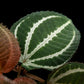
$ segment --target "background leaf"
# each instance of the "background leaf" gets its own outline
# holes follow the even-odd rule
[[[0,73],[6,73],[11,71],[15,66],[18,62],[20,57],[20,50],[19,45],[13,34],[4,26],[1,24],[0,25]]]
[[[47,83],[50,84],[84,84],[84,64],[75,62],[71,63],[66,64],[57,70],[56,70],[52,73],[50,75]]]

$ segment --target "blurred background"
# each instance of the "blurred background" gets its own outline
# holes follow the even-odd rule
[[[70,61],[75,62],[79,62],[84,63],[84,43],[83,45],[84,39],[84,26],[83,28],[84,22],[83,20],[84,18],[83,14],[84,10],[84,4],[83,6],[82,2],[76,2],[78,1],[74,2],[68,1],[63,3],[62,1],[56,2],[57,1],[53,2],[55,1],[49,1],[45,2],[41,1],[33,2],[35,1],[27,2],[23,2],[25,1],[21,2],[21,1],[19,2],[10,1],[12,2],[8,4],[5,2],[1,3],[0,8],[0,23],[2,23],[8,27],[10,30],[10,28],[13,24],[14,23],[22,17],[33,12],[40,11],[44,11],[48,10],[57,12],[61,13],[65,15],[71,19],[72,19],[72,20],[74,24],[80,32],[81,33],[81,37],[80,44],[76,52],[73,56],[71,60],[69,61],[72,62]],[[45,71],[42,69],[40,70],[34,70],[29,72],[32,73],[33,73],[40,76],[41,77],[45,79],[47,78],[47,74],[51,73],[50,72],[46,70]],[[11,72],[9,76],[11,77],[10,75],[15,73],[13,72]]]

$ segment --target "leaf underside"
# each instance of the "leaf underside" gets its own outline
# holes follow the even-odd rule
[[[16,82],[18,84],[37,84],[35,81],[29,78],[23,77],[19,77],[21,78],[17,78],[13,81]]]
[[[20,57],[20,50],[19,45],[13,34],[4,26],[1,24],[0,25],[0,73],[6,73],[12,70],[18,62]]]

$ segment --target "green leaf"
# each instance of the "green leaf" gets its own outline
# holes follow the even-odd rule
[[[66,64],[57,70],[56,70],[52,73],[50,75],[47,82],[49,84],[84,84],[84,64],[75,62],[70,63]]]
[[[38,68],[44,68],[50,70],[52,70],[61,66],[67,62],[72,56],[75,52],[79,44],[80,38],[80,34],[79,32],[74,25],[71,20],[67,17],[63,15],[56,12],[50,11],[40,11],[42,12],[37,12],[29,14],[22,18],[14,24],[13,25],[11,28],[11,32],[13,32],[15,36],[18,40],[21,48],[21,56],[19,62],[21,62],[23,67],[24,67],[29,70],[35,69]]]

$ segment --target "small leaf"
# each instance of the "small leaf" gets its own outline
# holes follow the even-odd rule
[[[74,62],[67,64],[63,66],[57,70],[56,70],[52,73],[51,73],[49,78],[47,84],[84,84],[84,64],[75,62]]]
[[[17,84],[15,82],[2,75],[0,75],[0,84]]]
[[[19,62],[21,62],[23,67],[29,70],[35,69],[38,68],[42,68],[46,69],[51,70],[58,68],[63,65],[68,61],[70,60],[70,59],[77,49],[80,41],[80,33],[74,25],[72,21],[67,17],[59,13],[51,11],[40,11],[42,12],[37,12],[29,14],[26,16],[22,18],[14,24],[11,28],[11,30],[15,36],[18,40],[21,48],[21,56]]]
[[[29,78],[25,77],[19,77],[21,78],[16,78],[14,81],[18,84],[37,84],[35,81]]]
[[[13,34],[4,26],[1,24],[0,25],[0,73],[6,73],[11,71],[15,66],[18,62],[19,60],[20,54],[20,50],[19,45]]]

